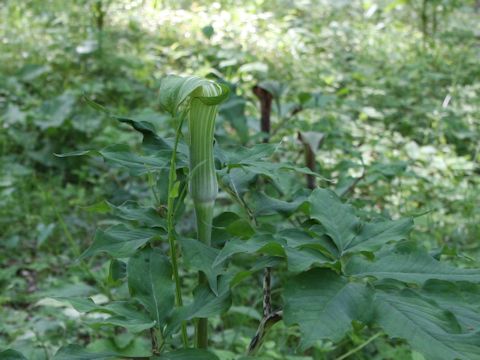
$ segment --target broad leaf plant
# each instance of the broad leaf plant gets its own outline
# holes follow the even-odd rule
[[[171,76],[162,78],[159,97],[161,107],[169,116],[173,137],[165,139],[150,122],[109,115],[143,135],[142,153],[134,153],[127,145],[115,144],[100,150],[71,153],[62,156],[101,155],[108,163],[128,169],[131,176],[148,177],[155,195],[149,207],[131,200],[117,206],[107,203],[117,223],[105,229],[98,229],[90,247],[84,251],[79,260],[102,253],[108,255],[110,263],[110,280],[117,286],[128,285],[128,296],[111,296],[108,303],[100,305],[88,298],[64,298],[81,313],[100,312],[109,315],[96,320],[103,325],[120,327],[149,336],[152,342],[151,357],[157,359],[217,359],[214,349],[209,349],[209,318],[229,312],[237,285],[261,274],[266,267],[269,271],[258,291],[259,303],[263,303],[263,318],[245,354],[252,356],[259,351],[271,328],[280,322],[299,329],[298,351],[304,351],[319,341],[339,342],[353,331],[368,331],[374,334],[369,341],[380,336],[404,340],[429,360],[480,359],[480,269],[455,268],[408,239],[414,223],[412,218],[367,220],[357,215],[357,210],[327,188],[305,189],[287,201],[273,195],[285,174],[318,176],[310,170],[273,160],[277,145],[264,143],[249,148],[241,147],[223,149],[214,142],[215,122],[220,104],[228,98],[229,86],[199,77]],[[115,357],[119,354],[88,352],[75,344],[60,349],[54,359],[86,358],[90,359]],[[186,231],[182,225],[191,213],[195,214],[196,231]],[[252,260],[249,268],[241,268],[236,260],[247,256]],[[186,285],[185,279],[193,275],[198,276],[194,290]],[[101,111],[108,110],[89,100],[90,105]],[[272,298],[272,285],[279,295]],[[222,204],[215,200],[222,194]]]

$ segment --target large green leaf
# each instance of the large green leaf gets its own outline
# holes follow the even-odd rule
[[[322,267],[334,267],[338,264],[336,248],[327,236],[320,235],[316,232],[303,230],[297,228],[287,229],[277,232],[276,236],[286,241],[285,248],[289,272],[303,272],[315,266]]]
[[[113,352],[95,352],[87,350],[82,346],[76,345],[68,345],[59,349],[53,358],[53,360],[94,360],[92,359],[98,360],[111,359],[117,355]]]
[[[97,305],[89,298],[57,298],[60,300],[67,301],[78,311],[82,313],[89,313],[96,312],[110,314],[111,316],[107,318],[102,317],[96,318],[97,317],[88,318],[87,322],[92,325],[99,324],[104,324],[124,327],[125,328],[134,333],[142,331],[153,327],[155,323],[148,315],[140,310],[131,303],[124,301],[117,301],[104,305]]]
[[[304,230],[299,228],[288,228],[277,232],[275,236],[285,240],[289,247],[300,248],[309,248],[319,250],[332,259],[336,259],[338,256],[335,246],[331,241],[329,237],[326,236],[322,233],[314,226],[308,230]]]
[[[156,209],[151,206],[140,206],[137,202],[131,201],[127,201],[122,204],[118,206],[116,206],[110,203],[107,203],[112,210],[114,215],[118,216],[120,218],[134,222],[147,227],[166,229],[166,220],[160,216]]]
[[[231,305],[231,295],[229,287],[229,279],[225,277],[220,277],[218,289],[219,293],[218,296],[213,293],[209,287],[205,285],[200,285],[194,290],[193,297],[193,302],[180,308],[175,309],[169,322],[167,330],[167,334],[176,330],[180,325],[182,321],[187,321],[196,318],[206,318],[224,313]]]
[[[388,248],[383,250],[377,254],[377,258],[372,261],[368,260],[362,256],[355,256],[350,259],[345,267],[346,274],[356,276],[372,276],[378,279],[393,279],[409,283],[413,283],[422,284],[431,279],[451,281],[464,281],[480,283],[480,269],[463,269],[451,266],[446,263],[438,261],[425,252],[419,249],[403,247],[399,249]]]
[[[106,230],[97,229],[92,245],[79,257],[82,259],[93,255],[100,252],[105,252],[116,258],[127,257],[134,253],[136,249],[143,245],[159,234],[155,229],[137,228],[130,228],[122,224],[121,224],[110,227]]]
[[[180,244],[182,249],[182,253],[189,268],[194,270],[201,271],[206,275],[211,289],[218,296],[218,289],[217,280],[218,276],[224,272],[224,266],[220,264],[213,265],[214,262],[220,250],[218,250],[206,245],[198,240],[184,238],[180,238]]]
[[[318,220],[323,226],[327,235],[333,240],[342,255],[349,253],[375,250],[389,242],[405,239],[408,235],[413,225],[413,221],[410,218],[393,221],[384,221],[372,222],[364,224],[355,214],[354,209],[349,205],[342,203],[340,199],[334,192],[324,189],[317,189],[309,196],[309,201],[311,205],[310,212],[311,218]]]
[[[310,212],[310,216],[320,222],[326,230],[326,234],[331,237],[340,252],[344,251],[355,236],[361,230],[361,222],[356,216],[352,207],[342,203],[335,193],[329,190],[321,189],[314,190],[309,199],[311,205]]]
[[[108,318],[100,320],[93,320],[89,323],[107,324],[110,325],[123,327],[134,333],[140,332],[144,330],[149,329],[155,326],[155,322],[146,314],[138,309],[130,303],[123,301],[118,301],[103,306],[104,309],[115,315]]]
[[[171,152],[173,148],[173,143],[171,139],[169,140],[164,139],[159,136],[155,127],[151,122],[140,119],[133,119],[115,115],[103,106],[91,100],[87,97],[83,97],[87,104],[97,111],[101,112],[114,119],[122,123],[127,124],[143,135],[143,139],[142,144],[144,149],[155,152],[158,157],[160,154],[163,159],[171,159]],[[184,143],[178,145],[178,154],[177,165],[181,162],[187,163],[185,160],[188,153],[189,152]]]
[[[422,295],[432,299],[443,308],[453,313],[462,327],[463,331],[480,331],[480,286],[469,283],[461,282],[456,283],[434,280],[429,280],[422,289]]]
[[[220,359],[217,356],[206,350],[198,349],[184,349],[166,353],[156,357],[152,357],[153,360],[216,360]]]
[[[413,226],[413,220],[410,218],[402,218],[402,219],[391,221],[382,221],[366,223],[362,228],[359,234],[354,237],[347,247],[344,252],[348,253],[364,251],[372,251],[379,248],[379,246],[383,245],[387,242],[403,240],[407,238]]]
[[[284,320],[287,325],[299,324],[302,335],[302,345],[306,347],[311,345],[318,339],[329,339],[333,341],[340,341],[352,327],[352,320],[365,321],[370,320],[371,308],[371,292],[364,284],[347,282],[348,280],[332,271],[325,269],[313,269],[290,279],[285,286],[284,297]]]
[[[162,138],[158,133],[155,127],[152,123],[141,120],[114,116],[113,118],[122,123],[127,124],[143,135],[142,148],[145,152],[151,155],[156,155],[164,159],[170,159],[173,148],[174,140],[173,138]],[[177,167],[181,165],[186,166],[187,162],[188,149],[185,143],[181,140],[178,145],[177,150]]]
[[[19,352],[12,349],[8,349],[1,352],[0,353],[0,360],[27,360],[27,358],[25,357],[20,353]]]
[[[278,145],[274,144],[258,144],[250,148],[244,147],[235,148],[235,150],[229,150],[223,149],[221,152],[225,162],[228,167],[231,168],[246,166],[256,166],[260,164],[263,159],[271,157],[274,153]]]
[[[143,175],[143,174],[168,168],[169,166],[167,157],[160,157],[161,153],[149,155],[139,155],[132,151],[132,150],[128,145],[120,144],[108,146],[99,151],[100,155],[108,162],[128,169],[132,175]]]
[[[256,216],[267,215],[271,215],[277,213],[284,215],[288,217],[300,208],[306,201],[306,197],[302,196],[296,197],[293,201],[289,202],[273,198],[263,193],[259,192],[260,193],[255,193],[253,201],[253,207]]]
[[[234,238],[227,242],[218,254],[212,266],[217,266],[236,254],[243,253],[257,253],[257,252],[275,256],[285,256],[285,252],[283,246],[287,242],[283,239],[276,238],[272,235],[259,235],[247,240],[245,240]]]
[[[236,238],[229,240],[222,249],[215,260],[214,265],[218,265],[233,256],[240,253],[258,253],[280,257],[287,257],[289,270],[293,272],[299,272],[304,271],[314,266],[331,267],[336,263],[335,254],[330,252],[330,245],[327,238],[315,236],[305,231],[297,229],[286,229],[273,234],[259,234],[248,240],[243,240]]]
[[[142,155],[136,154],[128,145],[122,144],[115,144],[106,147],[98,151],[96,150],[79,150],[61,154],[56,154],[57,157],[68,157],[83,156],[87,155],[92,156],[102,156],[105,160],[105,161],[114,165],[128,169],[131,174],[137,176],[169,168],[169,163],[171,151],[155,149],[155,151],[150,154]],[[180,156],[177,160],[177,168],[185,167],[187,164],[185,156]]]
[[[280,187],[282,183],[281,178],[290,173],[296,173],[309,174],[315,176],[319,175],[304,167],[298,167],[294,165],[283,162],[281,163],[273,162],[269,159],[275,152],[279,145],[277,144],[258,144],[250,148],[240,147],[233,150],[228,150],[216,151],[221,154],[221,161],[224,166],[220,173],[221,177],[225,177],[228,172],[231,176],[230,181],[223,180],[227,183],[233,183],[233,186],[241,189],[243,186],[236,186],[235,177],[242,175],[262,175],[272,180]],[[243,191],[237,191],[240,193]]]
[[[302,248],[298,249],[291,247],[286,247],[286,252],[288,264],[288,271],[296,273],[305,271],[315,266],[325,267],[327,264],[334,266],[332,260],[321,252],[315,249],[309,248]]]
[[[130,258],[127,270],[128,284],[131,296],[141,302],[156,322],[158,327],[162,329],[166,319],[174,308],[174,284],[172,280],[172,272],[170,262],[160,249],[154,249],[147,247],[138,251]]]
[[[373,302],[375,309],[375,320],[390,337],[406,339],[412,347],[423,354],[427,359],[436,360],[468,359],[468,360],[480,358],[480,332],[464,334],[460,333],[460,326],[454,315],[450,312],[440,308],[433,302],[422,298],[409,289],[402,291],[377,291]]]

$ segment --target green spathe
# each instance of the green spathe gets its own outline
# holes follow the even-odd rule
[[[203,85],[195,90],[190,105],[190,109],[188,117],[189,134],[190,174],[191,179],[190,184],[190,189],[191,195],[195,203],[196,208],[200,206],[204,209],[212,206],[218,192],[218,187],[214,164],[213,147],[215,124],[215,119],[218,112],[218,105],[209,105],[202,102],[201,98],[221,96],[222,91],[221,87],[214,83],[203,84]]]
[[[160,87],[160,104],[163,109],[174,116],[179,116],[179,110],[184,104],[188,115],[188,123],[189,131],[187,139],[189,144],[190,192],[194,203],[197,216],[199,231],[199,240],[203,241],[208,243],[209,224],[214,202],[218,192],[218,185],[215,170],[213,152],[215,121],[218,111],[218,105],[228,97],[228,87],[206,79],[194,76],[188,77],[182,77],[171,75],[162,79]]]
[[[181,128],[181,122],[187,115],[189,128],[187,140],[189,147],[190,191],[194,205],[197,224],[197,237],[199,241],[209,246],[211,241],[211,235],[214,205],[218,190],[218,186],[214,162],[213,149],[215,122],[218,111],[218,105],[228,97],[228,88],[209,80],[196,77],[190,77],[184,78],[176,76],[168,76],[162,80],[160,88],[160,104],[164,110],[169,112],[175,118],[180,119],[179,132]],[[196,326],[196,346],[205,349],[208,345],[207,328],[207,318],[198,318]],[[206,273],[199,272],[199,283],[208,284]],[[171,180],[175,180],[173,175]]]

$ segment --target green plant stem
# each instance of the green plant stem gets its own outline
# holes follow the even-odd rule
[[[201,348],[206,349],[208,346],[208,318],[199,318],[197,319],[196,328],[196,337],[195,341],[196,341],[195,345],[197,348]],[[199,282],[199,284],[203,284],[207,283],[207,279],[204,273],[200,272],[199,272],[198,276]]]
[[[377,338],[383,334],[383,332],[379,332],[374,335],[358,346],[344,354],[334,360],[343,360],[357,352],[364,348],[366,346]]]
[[[179,122],[175,137],[174,147],[172,153],[169,174],[167,210],[167,228],[170,251],[170,259],[171,257],[173,275],[175,283],[176,303],[179,307],[183,305],[181,290],[181,285],[178,268],[176,244],[174,224],[174,201],[177,196],[174,194],[174,190],[176,179],[176,154],[182,126],[184,118],[182,114]],[[182,342],[185,347],[188,347],[188,339],[186,327],[186,323],[183,321],[181,325]]]
[[[198,240],[206,245],[210,246],[211,242],[211,234],[213,217],[214,203],[213,201],[211,202],[200,202],[195,204],[195,211],[197,223],[197,232]],[[208,318],[198,318],[196,326],[196,348],[208,348]],[[204,284],[208,284],[207,278],[203,272],[199,272],[198,277],[200,285]]]
[[[195,211],[197,223],[197,234],[198,240],[206,245],[211,246],[211,236],[214,206],[214,202],[203,202],[195,204]]]
[[[197,229],[197,240],[210,247],[214,205],[218,192],[218,185],[215,168],[213,152],[213,148],[215,124],[215,120],[218,110],[218,106],[204,103],[200,97],[207,97],[217,96],[221,95],[221,89],[218,85],[211,83],[197,89],[196,93],[199,97],[193,97],[190,104],[189,121],[190,191],[193,201],[195,210]],[[196,321],[195,343],[197,348],[208,348],[208,318],[197,318]],[[200,271],[198,277],[200,286],[208,286],[207,278]]]

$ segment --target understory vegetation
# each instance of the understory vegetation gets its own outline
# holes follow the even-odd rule
[[[480,359],[480,2],[467,0],[250,0],[240,1],[142,0],[2,0],[0,8],[0,359],[139,359],[429,360]]]

